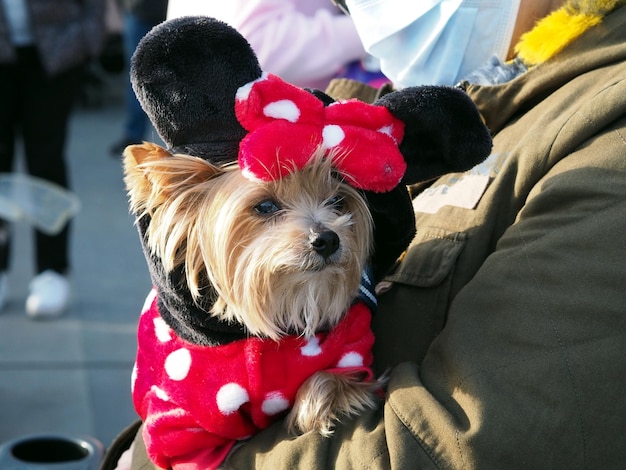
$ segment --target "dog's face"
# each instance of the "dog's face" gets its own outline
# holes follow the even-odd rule
[[[316,154],[305,168],[279,180],[268,182],[254,182],[244,177],[238,167],[218,168],[199,158],[171,154],[154,144],[129,147],[125,153],[125,181],[129,192],[131,209],[137,216],[147,215],[151,218],[146,243],[152,253],[159,257],[167,272],[184,264],[188,286],[198,305],[210,282],[219,296],[209,313],[223,319],[244,324],[252,334],[276,339],[285,334],[299,334],[309,336],[338,322],[357,294],[361,275],[372,248],[372,221],[367,207],[359,192],[335,177],[329,159]]]

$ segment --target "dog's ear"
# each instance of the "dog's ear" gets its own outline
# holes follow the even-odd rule
[[[399,148],[408,166],[402,182],[407,185],[429,180],[448,173],[466,171],[486,159],[491,150],[492,142],[490,134],[473,102],[464,91],[457,88],[442,86],[421,86],[407,88],[386,94],[373,103],[376,105],[385,106],[394,116],[405,123],[405,133]]]
[[[157,161],[163,158],[167,158],[172,155],[161,147],[150,143],[145,143],[141,145],[133,145],[129,146],[125,149],[123,154],[124,180],[130,199],[132,213],[139,213],[140,207],[144,207],[152,193],[153,187],[151,180],[146,170],[139,166],[145,162],[152,161]]]
[[[172,156],[171,153],[162,147],[153,143],[145,142],[142,144],[128,146],[124,151],[123,155],[124,159],[124,167],[126,172],[134,170],[141,164],[152,161],[158,161]]]
[[[141,213],[145,210],[157,207],[167,199],[190,187],[211,179],[223,173],[222,169],[198,157],[183,155],[173,155],[164,148],[152,143],[128,146],[124,152],[124,179],[130,197],[131,209],[135,214]]]
[[[164,22],[154,27],[140,42],[131,59],[130,79],[137,98],[163,141],[173,153],[182,153],[201,157],[218,164],[236,161],[240,142],[246,132],[235,117],[235,96],[238,88],[259,78],[262,74],[257,58],[249,44],[238,32],[225,23],[209,17],[181,17]]]

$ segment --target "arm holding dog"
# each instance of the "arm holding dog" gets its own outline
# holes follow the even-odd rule
[[[626,458],[618,437],[624,434],[625,409],[620,390],[626,373],[623,363],[626,295],[624,291],[626,246],[620,234],[626,230],[624,139],[626,131],[624,89],[626,51],[621,33],[626,23],[626,7],[617,8],[558,55],[558,60],[544,62],[510,83],[493,86],[468,85],[467,90],[495,134],[493,152],[486,162],[467,173],[448,175],[426,186],[415,187],[418,205],[426,210],[425,200],[448,202],[435,213],[417,212],[417,235],[398,269],[389,275],[373,325],[376,336],[374,369],[392,368],[385,405],[337,428],[331,440],[308,435],[290,441],[278,426],[267,429],[231,456],[234,468],[269,468],[273,465],[322,469],[327,461],[339,467],[374,468],[618,468]],[[480,195],[474,208],[466,208],[469,203],[446,195],[462,185]],[[549,21],[570,17],[565,9]]]

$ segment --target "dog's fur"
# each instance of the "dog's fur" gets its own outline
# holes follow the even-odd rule
[[[322,149],[314,155],[306,167],[276,181],[256,182],[245,178],[236,164],[218,167],[201,158],[171,153],[156,144],[129,146],[125,153],[125,180],[129,193],[132,213],[150,218],[145,243],[151,253],[160,259],[166,272],[184,266],[186,283],[197,305],[206,305],[204,297],[209,283],[217,294],[207,314],[228,322],[239,322],[253,335],[279,341],[284,335],[314,336],[316,332],[332,329],[341,319],[357,295],[361,276],[372,250],[373,228],[370,212],[362,195],[335,175],[328,158],[324,158]],[[364,382],[358,374],[318,372],[302,385],[288,419],[288,427],[293,432],[317,431],[328,436],[337,420],[374,406],[382,381]]]

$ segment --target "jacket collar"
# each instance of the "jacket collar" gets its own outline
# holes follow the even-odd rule
[[[618,62],[626,62],[626,42],[624,42],[623,33],[626,29],[626,7],[621,7],[603,17],[601,23],[589,28],[549,58],[508,82],[499,85],[487,86],[468,83],[463,84],[469,96],[473,99],[492,134],[496,134],[514,116],[532,107],[574,78],[587,72]]]

